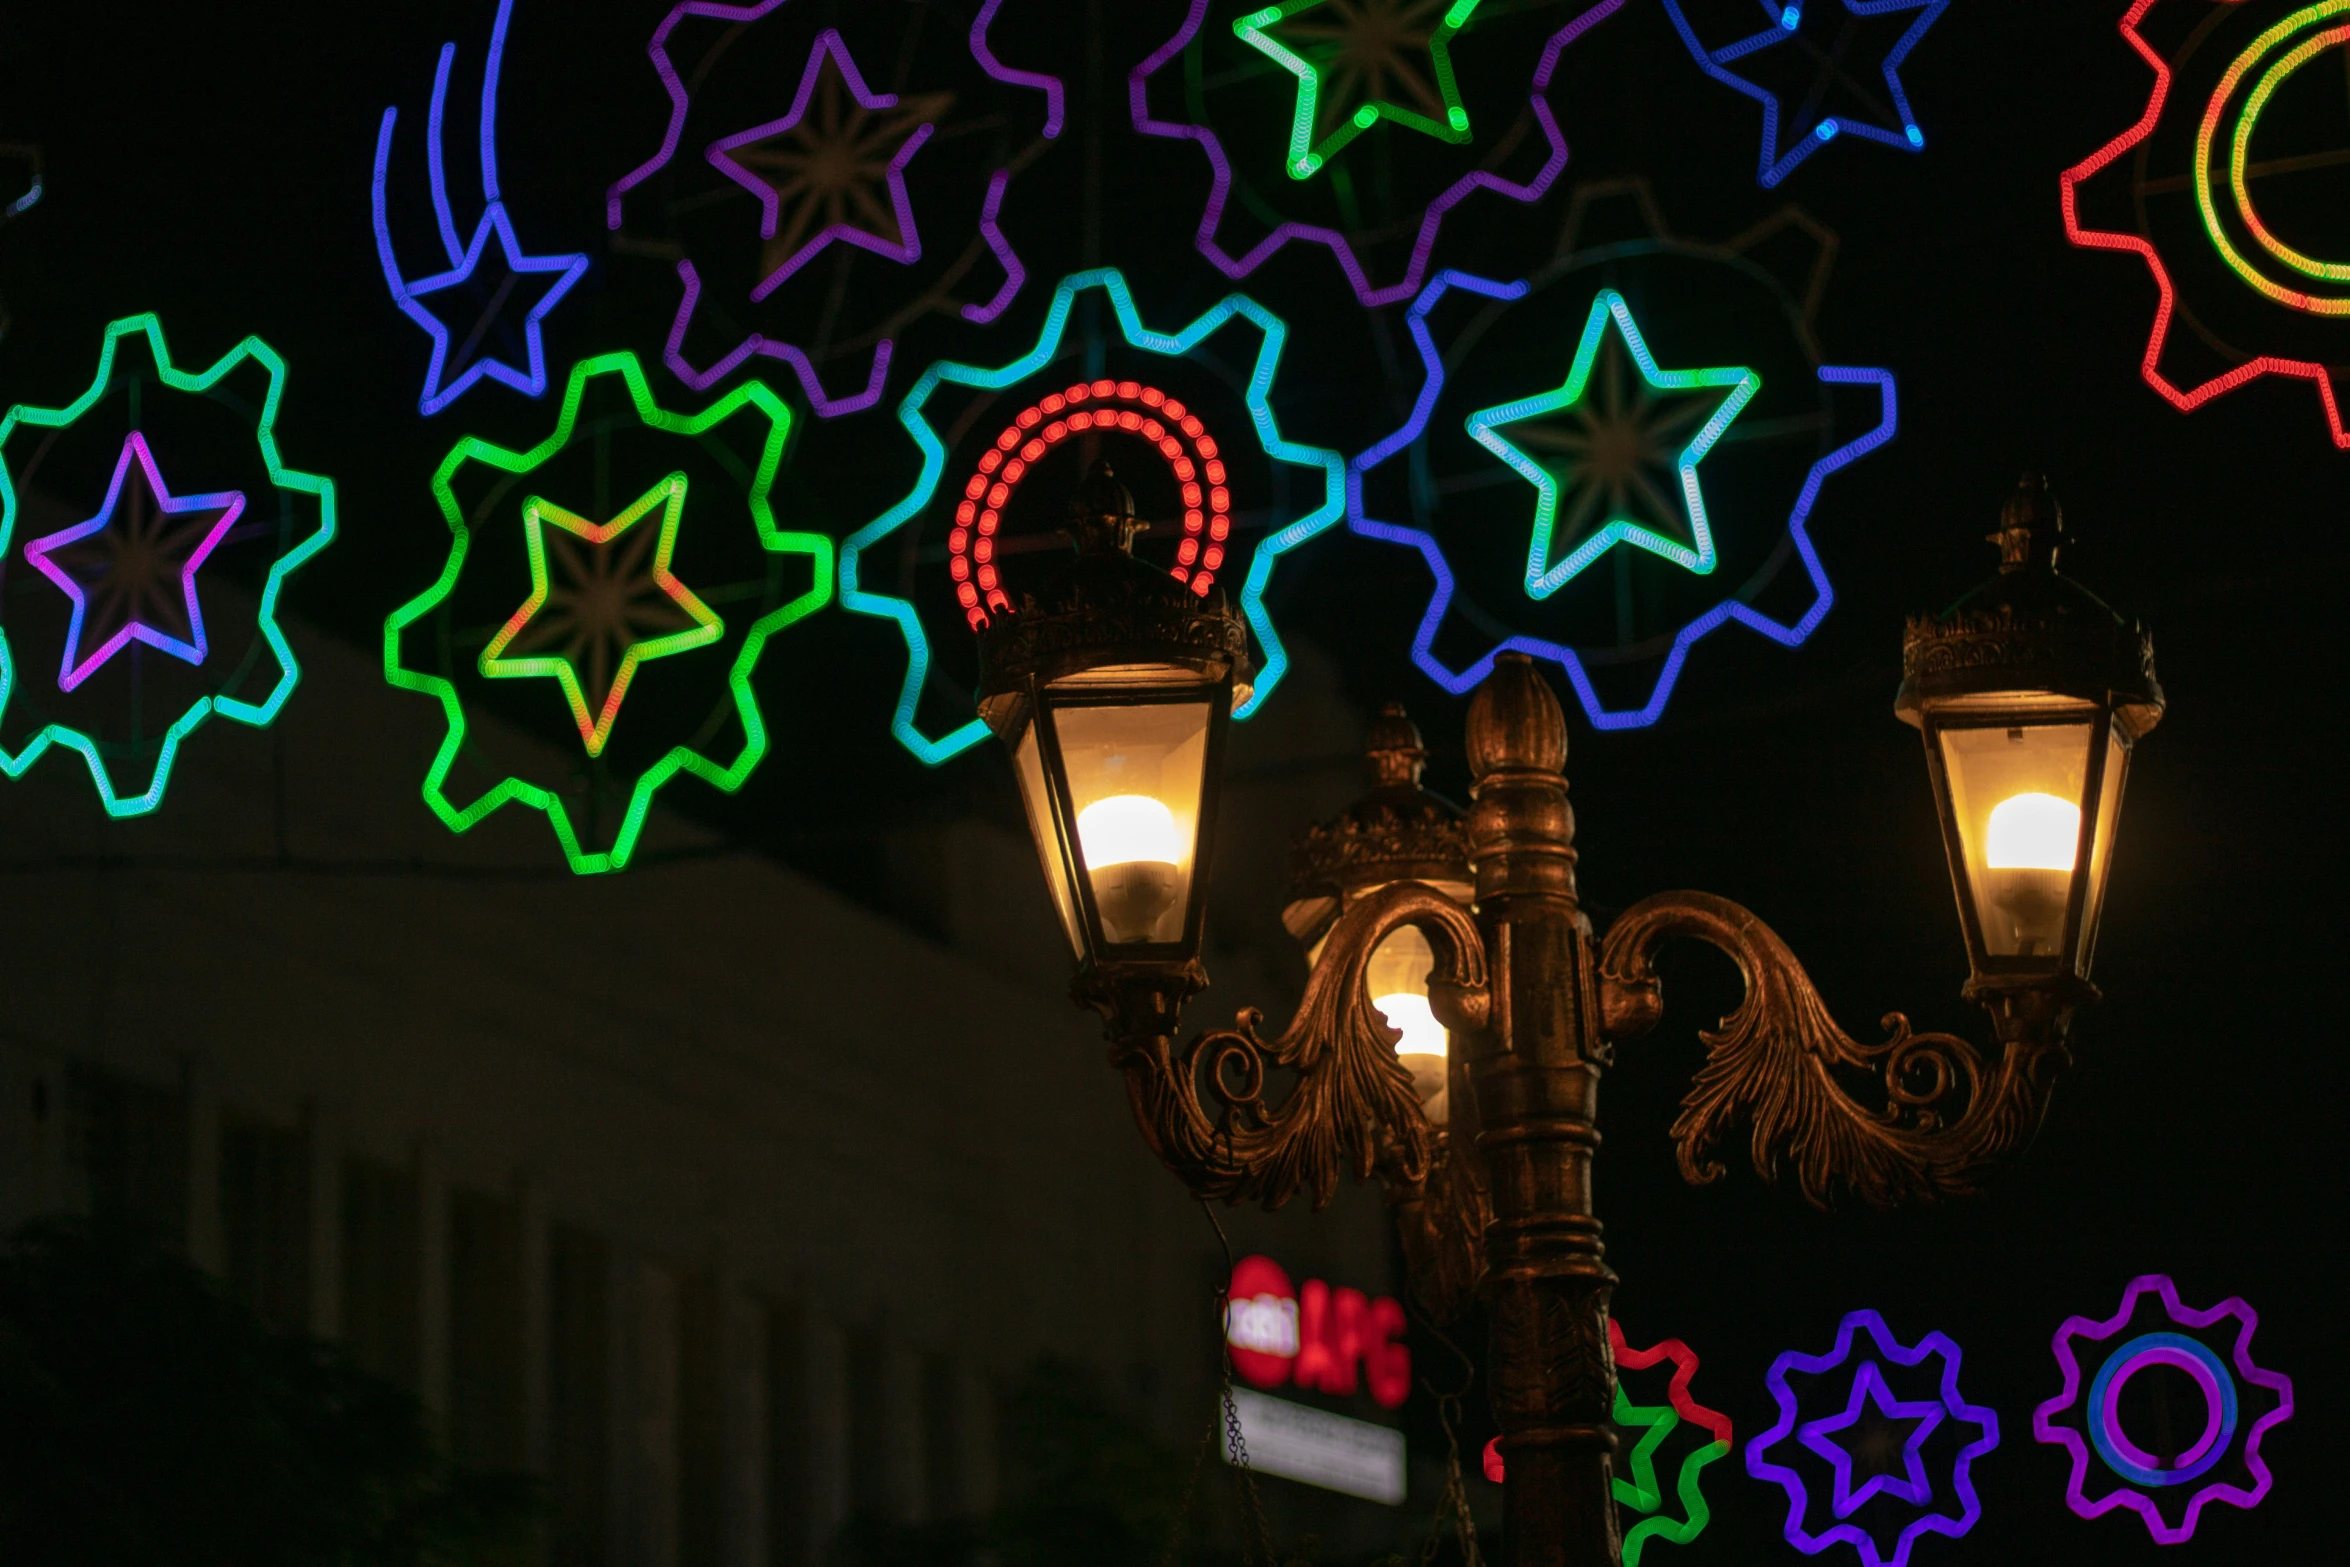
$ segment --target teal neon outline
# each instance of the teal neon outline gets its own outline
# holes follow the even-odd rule
[[[1452,145],[1468,143],[1472,136],[1467,112],[1461,101],[1449,53],[1450,41],[1465,28],[1482,0],[1454,0],[1427,43],[1436,85],[1447,114],[1443,123],[1396,104],[1368,99],[1318,146],[1311,145],[1321,89],[1322,70],[1262,31],[1328,0],[1280,0],[1233,22],[1235,36],[1296,76],[1298,85],[1284,170],[1294,181],[1309,179],[1355,138],[1384,118]]]
[[[333,480],[283,465],[273,430],[287,369],[281,357],[257,336],[249,335],[205,371],[187,372],[173,366],[158,314],[146,312],[107,324],[96,374],[89,388],[62,409],[13,404],[0,420],[0,560],[11,549],[20,501],[5,461],[5,446],[20,424],[60,430],[73,424],[102,397],[110,384],[118,341],[135,331],[146,337],[160,381],[175,390],[202,395],[249,358],[262,366],[270,382],[256,426],[256,438],[273,489],[317,496],[321,507],[319,528],[278,559],[268,575],[259,601],[257,625],[279,666],[279,677],[266,698],[257,704],[218,694],[198,699],[166,730],[147,792],[126,799],[118,793],[95,738],[61,723],[47,724],[14,756],[0,744],[0,772],[17,779],[54,743],[80,751],[109,817],[117,819],[150,813],[160,806],[180,743],[215,713],[256,728],[269,726],[300,680],[301,668],[276,620],[276,606],[286,576],[334,539],[338,525]],[[0,718],[15,690],[13,655],[4,628],[0,626]]]
[[[1538,601],[1551,596],[1618,543],[1630,543],[1699,575],[1709,575],[1718,564],[1696,467],[1761,387],[1761,376],[1750,368],[1734,366],[1674,372],[1660,369],[1640,334],[1622,294],[1605,287],[1594,298],[1567,380],[1556,390],[1471,413],[1466,420],[1467,433],[1533,484],[1538,492],[1525,581],[1527,596]],[[1695,548],[1678,543],[1626,518],[1612,518],[1557,565],[1549,564],[1558,498],[1557,478],[1501,435],[1496,427],[1574,406],[1585,392],[1607,324],[1612,319],[1648,386],[1658,391],[1688,391],[1731,385],[1730,393],[1676,459]]]
[[[471,435],[460,439],[432,476],[432,490],[452,534],[452,549],[439,579],[386,618],[384,638],[385,676],[394,687],[437,696],[449,728],[421,787],[424,800],[453,832],[463,833],[508,803],[518,801],[547,815],[572,871],[584,875],[622,869],[630,857],[656,793],[676,772],[687,771],[729,794],[738,789],[767,751],[767,730],[749,680],[769,636],[822,607],[832,594],[832,542],[822,534],[777,529],[768,496],[783,459],[791,412],[774,392],[757,379],[743,382],[698,415],[672,414],[655,404],[635,354],[619,350],[583,360],[572,368],[554,434],[526,452],[515,452]],[[448,798],[443,787],[464,741],[468,724],[454,683],[435,674],[406,670],[399,662],[401,634],[453,592],[469,550],[471,533],[450,484],[458,470],[473,460],[520,477],[542,465],[570,443],[588,381],[608,372],[621,375],[639,421],[653,429],[688,437],[702,434],[751,404],[769,419],[769,431],[747,498],[763,548],[810,556],[814,581],[808,591],[753,623],[727,677],[746,740],[734,761],[722,766],[681,743],[640,774],[610,850],[584,853],[557,794],[510,775],[462,808]]]
[[[979,742],[989,731],[976,717],[935,740],[920,733],[914,716],[930,664],[930,642],[910,601],[864,590],[857,581],[862,553],[922,511],[934,496],[946,462],[946,447],[922,414],[928,399],[942,382],[994,392],[1045,369],[1056,357],[1077,293],[1095,286],[1106,291],[1127,344],[1166,357],[1180,357],[1239,314],[1264,333],[1245,399],[1261,447],[1272,460],[1324,470],[1326,491],[1322,505],[1259,542],[1239,601],[1258,639],[1264,659],[1252,695],[1232,716],[1245,720],[1258,708],[1284,675],[1289,660],[1261,600],[1278,557],[1336,523],[1344,513],[1344,460],[1337,452],[1283,439],[1268,399],[1288,330],[1284,321],[1245,295],[1234,292],[1173,335],[1145,329],[1121,272],[1104,267],[1071,274],[1057,285],[1041,335],[1030,352],[995,370],[944,360],[930,366],[901,402],[897,415],[923,452],[922,472],[906,496],[849,537],[840,548],[840,599],[844,610],[896,621],[908,649],[908,666],[890,728],[899,742],[927,765],[937,766]]]

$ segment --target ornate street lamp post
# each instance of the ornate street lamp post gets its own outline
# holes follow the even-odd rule
[[[1505,1532],[1511,1567],[1618,1562],[1607,1314],[1612,1283],[1591,1195],[1599,1078],[1619,1043],[1648,1033],[1662,1012],[1653,954],[1674,936],[1710,941],[1738,963],[1746,994],[1718,1029],[1672,1133],[1688,1180],[1718,1179],[1720,1143],[1741,1124],[1766,1178],[1785,1160],[1816,1204],[1843,1185],[1876,1204],[1967,1189],[1984,1167],[2022,1146],[2042,1120],[2076,1007],[2096,998],[2087,974],[2129,752],[2163,711],[2147,634],[2056,573],[2060,514],[2037,480],[2027,480],[2002,514],[2000,576],[1941,616],[1910,623],[1898,712],[1923,732],[1973,971],[1965,993],[1992,1013],[1999,1049],[1988,1059],[1955,1035],[1914,1033],[1898,1014],[1873,1045],[1841,1032],[1790,950],[1753,913],[1707,893],[1668,892],[1632,906],[1600,938],[1578,904],[1564,712],[1530,660],[1505,654],[1472,702],[1465,735],[1474,801],[1463,824],[1418,788],[1419,735],[1396,710],[1374,724],[1372,796],[1301,842],[1288,926],[1319,948],[1296,1017],[1271,1038],[1257,1013],[1179,1043],[1181,1004],[1206,984],[1197,956],[1223,726],[1248,677],[1245,630],[1225,605],[1131,559],[1132,501],[1100,467],[1071,506],[1076,565],[983,637],[982,713],[1013,750],[1040,855],[1080,965],[1072,995],[1102,1014],[1143,1135],[1164,1162],[1201,1196],[1278,1204],[1304,1190],[1327,1202],[1343,1169],[1382,1180],[1396,1208],[1416,1297],[1441,1322],[1482,1295],[1491,1325],[1490,1391],[1506,1463]],[[1287,1094],[1271,1097],[1273,1069],[1295,1074]]]

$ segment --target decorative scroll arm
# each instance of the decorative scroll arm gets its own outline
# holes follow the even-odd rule
[[[1608,931],[1601,957],[1605,1027],[1612,1040],[1638,1037],[1653,1028],[1661,1009],[1661,990],[1651,965],[1657,948],[1677,936],[1704,940],[1734,959],[1746,984],[1742,1002],[1715,1030],[1701,1034],[1709,1052],[1672,1127],[1683,1176],[1693,1184],[1711,1183],[1725,1173],[1717,1151],[1739,1121],[1749,1122],[1752,1161],[1766,1180],[1775,1180],[1784,1157],[1808,1200],[1824,1208],[1835,1185],[1847,1186],[1873,1206],[1970,1192],[1981,1170],[2027,1143],[2042,1121],[2055,1077],[2071,1062],[2064,1041],[2071,1003],[2029,1010],[2037,1026],[2013,1026],[2014,1011],[2001,1012],[2003,1044],[1997,1061],[1986,1063],[1972,1045],[1951,1034],[1913,1032],[1904,1014],[1887,1014],[1883,1042],[1863,1045],[1837,1028],[1797,958],[1762,920],[1733,902],[1697,891],[1652,896],[1626,911]],[[1837,1079],[1838,1068],[1881,1073],[1888,1103],[1879,1111],[1856,1101]]]
[[[1317,1209],[1332,1200],[1342,1168],[1363,1179],[1378,1174],[1394,1191],[1418,1189],[1431,1168],[1433,1135],[1410,1077],[1395,1055],[1399,1037],[1373,1005],[1363,977],[1373,951],[1394,930],[1414,924],[1427,936],[1436,960],[1430,983],[1435,1008],[1458,1026],[1481,1027],[1487,1004],[1487,974],[1481,935],[1473,919],[1456,902],[1423,883],[1397,883],[1362,898],[1335,925],[1293,1020],[1277,1038],[1264,1038],[1261,1012],[1242,1010],[1232,1028],[1212,1030],[1180,1046],[1173,1038],[1171,1008],[1128,1029],[1098,984],[1081,992],[1112,1020],[1112,1063],[1125,1074],[1137,1123],[1155,1154],[1200,1196],[1278,1206],[1307,1189]],[[1278,1103],[1267,1102],[1269,1070],[1276,1066],[1295,1072],[1296,1081]]]

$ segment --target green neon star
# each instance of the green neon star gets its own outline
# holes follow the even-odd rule
[[[1632,1404],[1618,1384],[1612,1418],[1620,1428],[1646,1427],[1628,1459],[1632,1477],[1613,1480],[1613,1499],[1632,1511],[1649,1515],[1624,1532],[1622,1546],[1623,1567],[1636,1567],[1647,1540],[1659,1537],[1671,1543],[1688,1543],[1710,1523],[1710,1511],[1700,1490],[1701,1469],[1729,1452],[1728,1446],[1717,1440],[1683,1458],[1674,1488],[1686,1516],[1678,1520],[1658,1513],[1665,1501],[1655,1468],[1655,1453],[1680,1422],[1671,1405],[1641,1406]]]
[[[561,686],[590,757],[600,756],[639,664],[712,643],[723,634],[723,622],[669,569],[689,483],[682,472],[663,479],[608,523],[597,524],[535,496],[524,502],[523,517],[533,584],[532,594],[492,639],[478,661],[483,676],[494,678],[553,676]],[[550,582],[546,525],[556,525],[555,550],[565,581]],[[658,508],[662,519],[656,530],[636,530],[635,525]],[[533,656],[504,657],[510,647]]]
[[[827,534],[779,528],[770,499],[784,456],[792,415],[779,397],[760,381],[743,382],[696,415],[678,414],[657,406],[635,355],[616,351],[580,362],[571,372],[552,434],[528,450],[510,450],[473,435],[460,439],[433,475],[432,492],[451,533],[451,550],[436,582],[387,617],[384,635],[384,675],[393,686],[434,696],[442,706],[446,731],[423,782],[426,803],[453,831],[465,832],[510,803],[545,813],[574,872],[584,874],[618,870],[629,861],[658,790],[682,771],[727,792],[737,791],[767,753],[771,741],[751,680],[770,638],[827,603],[833,591],[834,549]],[[456,478],[471,463],[519,477],[542,467],[573,444],[587,387],[599,377],[616,377],[639,423],[648,431],[694,440],[740,416],[759,430],[758,457],[747,473],[744,497],[758,542],[767,553],[804,557],[812,580],[809,588],[748,624],[723,680],[743,737],[733,756],[705,754],[698,740],[673,746],[628,783],[627,804],[607,850],[592,851],[584,845],[564,792],[509,774],[468,803],[452,796],[449,775],[468,745],[466,702],[452,680],[402,662],[406,632],[455,593],[471,552],[472,529],[455,491]],[[657,504],[664,509],[655,573],[664,574],[685,487],[673,474],[610,524],[590,524],[535,501],[540,519],[591,542],[594,528],[616,538]],[[677,598],[655,584],[696,625],[677,634],[696,637],[703,627],[686,602],[709,614],[693,595]],[[534,589],[547,581],[532,533]],[[520,628],[511,620],[492,652],[502,654]],[[609,689],[603,694],[608,711],[617,711],[618,697]],[[669,629],[639,618],[643,630]],[[569,692],[577,715],[584,697]],[[651,641],[635,648],[641,662]]]
[[[1456,145],[1470,140],[1469,117],[1459,95],[1449,51],[1452,38],[1464,28],[1482,0],[1279,0],[1234,22],[1236,36],[1297,76],[1298,88],[1285,169],[1293,179],[1307,180],[1346,144],[1384,118]]]
[[[1718,563],[1696,467],[1761,388],[1761,377],[1749,368],[1732,366],[1680,371],[1659,369],[1619,292],[1602,288],[1592,303],[1568,377],[1558,390],[1477,411],[1466,419],[1467,433],[1537,487],[1537,501],[1525,581],[1528,597],[1545,600],[1621,542],[1647,551],[1698,575],[1710,574]],[[1684,393],[1729,388],[1697,431],[1676,453],[1670,445],[1704,406],[1702,401],[1661,409],[1649,392]],[[1587,401],[1611,319],[1641,379],[1635,388],[1612,353],[1597,394]],[[1658,521],[1684,511],[1691,542],[1669,538],[1627,515],[1637,494]],[[1580,541],[1562,561],[1550,563],[1563,483],[1576,493],[1565,526]],[[1645,470],[1666,468],[1668,452],[1683,497],[1679,507],[1666,499]],[[1563,413],[1572,413],[1572,423],[1532,427],[1516,443],[1500,434],[1500,427]],[[1528,445],[1556,455],[1549,464],[1525,449]]]

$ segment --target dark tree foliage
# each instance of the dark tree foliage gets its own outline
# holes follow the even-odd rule
[[[123,1233],[46,1220],[16,1233],[0,1261],[0,1555],[15,1567],[140,1563],[150,1567],[414,1567],[473,1560],[518,1537],[534,1510],[526,1480],[461,1470],[436,1453],[414,1399],[360,1371],[329,1344],[273,1332],[194,1267]]]

